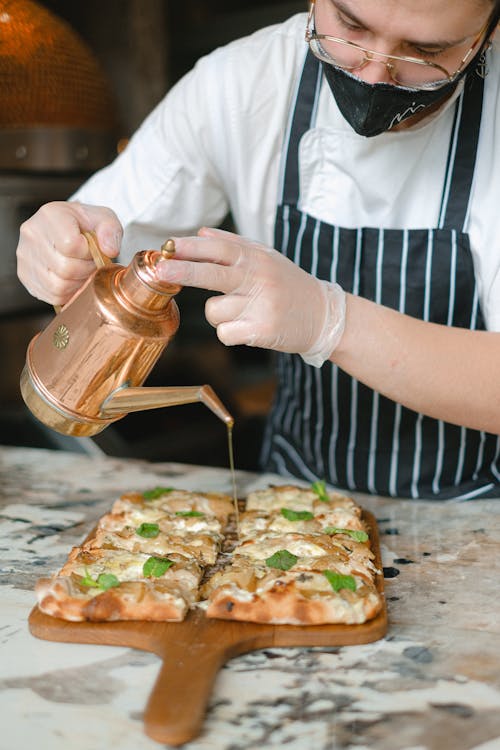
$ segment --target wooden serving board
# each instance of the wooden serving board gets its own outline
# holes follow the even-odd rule
[[[67,621],[46,615],[35,606],[29,617],[30,633],[41,639],[64,642],[125,646],[156,653],[162,660],[162,665],[145,710],[144,723],[146,734],[154,740],[174,746],[180,745],[196,737],[201,728],[214,681],[221,666],[234,656],[254,650],[271,647],[324,646],[338,646],[362,644],[378,640],[386,634],[388,622],[384,599],[383,609],[375,618],[361,625],[327,625],[311,626],[271,625],[210,619],[201,610],[193,610],[182,623],[133,621],[100,623]],[[363,516],[370,530],[370,540],[377,568],[381,571],[382,566],[376,520],[371,513],[364,511]],[[383,595],[383,575],[379,574],[376,581],[378,591]]]

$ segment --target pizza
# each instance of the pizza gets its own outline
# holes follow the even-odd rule
[[[274,486],[248,494],[239,513],[230,495],[194,492],[160,487],[144,493],[128,493],[120,497],[83,544],[73,549],[58,575],[38,581],[36,588],[39,609],[47,614],[65,619],[98,621],[125,620],[182,621],[191,608],[202,608],[206,617],[274,624],[314,625],[333,623],[360,624],[376,616],[384,604],[376,583],[379,573],[370,544],[370,534],[359,506],[352,498],[327,490],[323,482],[317,482],[307,488],[292,485]]]
[[[35,586],[39,608],[44,613],[72,621],[148,620],[153,621],[182,621],[199,599],[199,588],[205,568],[215,562],[223,541],[223,532],[233,511],[232,497],[223,494],[190,492],[166,487],[157,487],[149,491],[124,495],[115,502],[110,513],[102,516],[93,532],[81,546],[73,548],[66,563],[56,576],[39,580]]]
[[[350,497],[327,492],[323,483],[317,483],[308,489],[291,486],[274,487],[252,493],[246,498],[246,509],[240,516],[240,540],[226,564],[202,585],[202,596],[206,603],[206,615],[210,617],[278,624],[313,625],[332,623],[360,624],[374,617],[382,608],[382,600],[375,584],[375,577],[379,572],[374,563],[374,555],[370,547],[368,530],[362,519],[361,509]]]

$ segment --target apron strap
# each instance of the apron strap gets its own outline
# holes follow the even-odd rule
[[[465,231],[465,225],[467,217],[478,147],[483,103],[484,85],[484,79],[474,72],[465,81],[464,90],[457,101],[447,163],[446,176],[443,191],[438,227],[444,229],[455,229]]]
[[[298,205],[300,191],[299,168],[299,144],[302,136],[311,126],[319,98],[322,76],[322,70],[319,62],[308,48],[295,100],[291,109],[293,114],[287,137],[288,139],[284,146],[283,152],[286,156],[282,181],[281,204]]]

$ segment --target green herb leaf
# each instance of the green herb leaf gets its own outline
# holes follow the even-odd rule
[[[81,585],[91,588],[98,588],[104,590],[114,587],[119,586],[120,582],[114,574],[104,573],[99,574],[96,580],[92,579],[86,567],[85,569],[85,576],[80,580]]]
[[[155,538],[159,535],[160,531],[159,525],[155,523],[149,523],[143,522],[136,530],[136,534],[137,534],[145,538]]]
[[[291,553],[287,549],[283,550],[280,550],[276,552],[270,557],[265,560],[267,566],[269,567],[286,571],[292,568],[296,564],[298,557]]]
[[[319,499],[323,502],[330,502],[330,498],[327,493],[325,481],[316,481],[311,485],[311,489],[318,495]]]
[[[205,514],[201,512],[192,510],[190,511],[179,511],[175,512],[176,517],[177,516],[184,517],[203,517]]]
[[[87,568],[85,568],[85,576],[83,576],[80,582],[81,585],[89,587],[98,587],[97,581],[93,579],[92,578]]]
[[[327,527],[323,529],[323,533],[332,535],[339,534],[344,534],[349,536],[356,541],[360,542],[364,542],[368,541],[369,537],[367,533],[361,530],[356,530],[346,529],[334,527]]]
[[[310,520],[314,519],[314,514],[308,511],[295,511],[291,509],[281,508],[281,515],[285,518],[290,521],[303,521]]]
[[[164,487],[158,486],[153,489],[143,492],[143,498],[147,500],[151,500],[156,499],[167,493],[171,492],[175,488],[169,487]]]
[[[326,569],[323,573],[329,582],[332,588],[336,592],[345,589],[356,591],[356,582],[353,576],[349,575],[343,575]]]
[[[106,573],[100,573],[97,579],[97,583],[98,587],[104,590],[108,590],[110,588],[116,587],[120,585],[120,581],[114,574]]]
[[[146,577],[161,577],[174,563],[174,561],[164,558],[156,557],[152,556],[143,564],[143,575]]]

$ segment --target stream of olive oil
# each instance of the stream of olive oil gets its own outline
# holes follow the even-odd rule
[[[239,527],[239,513],[237,493],[234,459],[233,438],[233,428],[234,422],[227,422],[228,449],[229,457],[229,466],[231,474],[233,498],[233,502],[235,511],[236,532],[238,540],[240,538]]]

